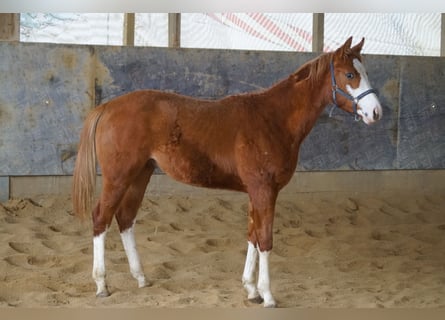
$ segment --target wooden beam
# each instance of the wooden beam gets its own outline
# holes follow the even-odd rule
[[[323,52],[324,46],[324,13],[313,13],[313,26],[312,51],[315,52]]]
[[[0,176],[0,202],[4,202],[8,200],[9,200],[10,194],[10,184],[9,177],[7,176]]]
[[[181,27],[181,17],[180,13],[169,13],[168,16],[168,36],[169,40],[168,43],[169,47],[175,48],[179,48],[180,47]]]
[[[0,13],[0,41],[20,41],[20,13]]]
[[[440,52],[440,56],[445,56],[445,13],[442,13],[441,16],[441,35]]]
[[[124,16],[124,35],[123,44],[126,46],[134,46],[135,34],[135,13],[125,13]]]

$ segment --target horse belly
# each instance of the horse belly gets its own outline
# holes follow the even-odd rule
[[[221,166],[210,160],[208,157],[194,153],[193,156],[186,156],[180,153],[173,152],[170,154],[155,155],[153,157],[162,171],[177,181],[195,186],[210,188],[224,189],[240,191],[245,191],[245,189],[240,178],[234,173],[229,170],[221,168]]]

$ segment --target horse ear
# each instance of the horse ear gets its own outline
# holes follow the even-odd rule
[[[351,48],[352,51],[358,53],[360,53],[364,44],[365,38],[363,37],[361,41],[358,44]]]
[[[351,48],[352,40],[352,36],[348,38],[344,44],[335,51],[335,54],[339,56],[340,57],[345,57],[350,52]]]
[[[350,36],[343,45],[343,48],[346,50],[350,49],[351,47],[353,37],[351,36]]]

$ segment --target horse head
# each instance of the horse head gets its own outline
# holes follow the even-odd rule
[[[356,45],[351,48],[352,36],[346,42],[333,53],[330,63],[330,68],[332,87],[332,99],[334,104],[346,111],[355,114],[356,119],[361,119],[365,123],[369,125],[381,119],[382,115],[382,108],[377,96],[377,91],[371,88],[365,67],[362,63],[362,58],[360,53],[364,43],[364,38]]]

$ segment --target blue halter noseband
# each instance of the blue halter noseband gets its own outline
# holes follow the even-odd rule
[[[330,112],[330,117],[335,107],[339,108],[338,106],[336,97],[337,93],[341,94],[343,96],[347,99],[353,102],[353,112],[355,121],[359,121],[362,117],[357,113],[357,109],[358,103],[361,99],[367,95],[372,93],[377,94],[377,90],[372,88],[365,91],[356,97],[354,97],[347,93],[337,86],[335,78],[334,67],[332,59],[330,63],[330,68],[332,84],[332,89],[333,99],[334,105]]]

